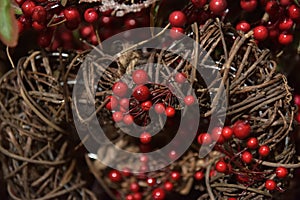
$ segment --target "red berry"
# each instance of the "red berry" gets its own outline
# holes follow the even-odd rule
[[[117,182],[121,181],[122,177],[120,172],[116,170],[112,170],[110,171],[108,176],[111,181],[113,182]]]
[[[217,142],[219,144],[223,144],[225,140],[222,134],[222,130],[224,130],[220,127],[215,127],[212,131],[212,132],[211,136],[213,140]]]
[[[133,96],[136,100],[140,101],[144,101],[148,99],[150,95],[150,91],[149,91],[148,87],[144,86],[145,85],[142,85],[138,86],[134,89]]]
[[[65,9],[64,8],[63,12],[65,19],[70,22],[74,22],[79,23],[81,21],[80,14],[77,8],[75,7],[69,7]]]
[[[276,40],[279,34],[279,30],[277,28],[273,28],[269,30],[269,37],[273,39],[276,38]]]
[[[263,157],[264,157],[268,156],[270,152],[270,148],[266,145],[264,145],[260,147],[259,150],[259,154]]]
[[[210,9],[212,12],[212,13],[216,15],[221,14],[224,12],[227,7],[227,1],[225,0],[211,0],[209,4]]]
[[[124,24],[126,28],[126,30],[129,30],[137,27],[137,21],[133,18],[127,18],[124,23]]]
[[[169,33],[171,38],[175,40],[178,40],[182,38],[184,33],[184,29],[179,27],[172,27]]]
[[[194,179],[198,181],[202,180],[204,177],[204,173],[201,171],[197,171],[194,175]]]
[[[173,187],[173,184],[170,182],[168,181],[164,183],[164,189],[167,191],[172,191]]]
[[[149,159],[147,155],[142,155],[140,158],[140,162],[145,163],[146,163],[150,160]]]
[[[175,150],[173,150],[169,152],[169,158],[173,160],[175,160],[178,156]]]
[[[227,170],[227,164],[223,161],[219,161],[216,163],[216,167],[215,167],[217,171],[221,173],[225,173]]]
[[[174,108],[170,106],[169,106],[165,109],[165,113],[167,117],[174,117],[176,112]]]
[[[294,103],[298,106],[300,106],[300,95],[295,95],[294,98]]]
[[[222,136],[227,140],[228,140],[232,137],[233,133],[233,129],[231,127],[227,126],[225,126],[222,131]]]
[[[24,27],[23,23],[19,20],[17,20],[18,30],[18,32],[19,34],[23,32],[25,27]]]
[[[156,184],[156,180],[153,178],[148,178],[147,181],[146,181],[149,186],[154,186]]]
[[[131,194],[130,194],[126,196],[126,200],[134,200],[134,196]]]
[[[146,71],[142,69],[137,69],[139,70],[135,70],[132,74],[132,78],[135,83],[139,85],[142,84],[146,84],[148,81],[148,76]]]
[[[267,180],[266,179],[265,185],[266,189],[271,191],[276,189],[276,185],[277,186],[275,181],[273,180],[269,180],[271,179]]]
[[[288,13],[290,18],[297,21],[298,20],[300,20],[300,8],[297,6],[293,4],[294,5],[291,5],[288,9]]]
[[[236,30],[238,31],[241,31],[245,33],[249,31],[251,27],[249,23],[245,21],[243,21],[239,22],[236,26]]]
[[[257,0],[241,0],[240,3],[241,8],[246,11],[249,12],[254,11],[256,9],[257,5]]]
[[[44,48],[49,46],[51,42],[53,36],[52,32],[48,31],[49,32],[43,32],[38,35],[37,41],[38,45]]]
[[[133,124],[134,120],[133,116],[129,114],[127,116],[126,114],[123,118],[123,122],[127,125],[129,125]]]
[[[246,151],[242,153],[242,158],[243,162],[247,163],[247,164],[251,163],[251,162],[253,158],[253,156],[250,152]]]
[[[177,181],[181,178],[181,174],[177,171],[173,171],[172,173],[171,171],[171,179],[175,181]]]
[[[41,31],[47,28],[46,27],[46,26],[42,24],[40,24],[36,21],[35,20],[32,24],[32,27],[37,31]]]
[[[202,8],[207,2],[207,0],[191,0],[192,4],[197,8]]]
[[[141,106],[144,111],[149,111],[152,106],[152,102],[150,101],[146,101],[142,103]]]
[[[119,102],[120,106],[124,108],[124,109],[128,109],[129,105],[129,99],[127,98],[123,98],[119,100]]]
[[[280,0],[280,5],[285,6],[287,6],[291,4],[291,0]]]
[[[288,170],[284,167],[277,167],[276,170],[276,176],[279,178],[285,178],[288,174]]]
[[[232,197],[228,197],[230,198],[227,198],[227,200],[237,200],[237,198]]]
[[[173,11],[169,16],[169,21],[171,25],[171,26],[178,27],[183,27],[187,21],[186,15],[181,11]]]
[[[123,119],[123,113],[119,111],[115,112],[113,114],[113,120],[116,122],[121,122]]]
[[[152,138],[151,134],[147,132],[143,132],[140,136],[140,142],[143,144],[147,144],[151,142]]]
[[[126,168],[123,168],[121,172],[123,176],[128,177],[132,175],[132,174],[129,168],[125,167]]]
[[[81,36],[81,37],[86,38],[88,38],[94,31],[92,26],[90,25],[85,26],[81,27],[79,31]]]
[[[165,191],[164,190],[160,188],[155,188],[157,189],[153,190],[152,195],[153,199],[156,200],[164,200],[165,198]]]
[[[24,0],[15,0],[15,1],[20,7],[24,2]]]
[[[186,80],[186,75],[183,73],[177,73],[175,76],[175,80],[176,82],[181,84],[185,82]]]
[[[190,95],[186,96],[184,99],[184,103],[188,106],[189,106],[195,103],[195,99],[194,96]]]
[[[117,97],[111,96],[106,97],[110,99],[109,100],[107,104],[106,103],[106,107],[108,110],[112,110],[116,108],[118,104],[118,100],[115,98]]]
[[[271,17],[276,15],[278,13],[279,7],[278,3],[276,1],[270,0],[272,1],[268,1],[265,6],[265,10]]]
[[[99,16],[97,12],[94,8],[88,8],[84,13],[84,17],[85,21],[89,23],[93,23],[97,21]]]
[[[198,141],[199,144],[204,145],[208,145],[212,143],[212,139],[210,135],[211,134],[205,133],[201,133],[198,137],[197,141]]]
[[[34,7],[32,14],[32,20],[40,23],[44,23],[46,21],[47,13],[45,8],[41,6],[38,6]]]
[[[267,39],[268,35],[268,31],[266,27],[264,26],[258,26],[254,28],[253,31],[253,35],[255,39],[259,41],[263,41],[263,40]]]
[[[283,31],[287,31],[291,29],[293,27],[294,23],[292,19],[290,18],[284,18],[284,19],[280,21],[279,25],[279,29]]]
[[[110,27],[113,23],[115,21],[113,17],[109,16],[101,16],[99,21],[102,26]]]
[[[283,45],[288,45],[292,43],[293,41],[293,34],[287,33],[283,32],[285,33],[281,33],[278,37],[278,42]]]
[[[298,123],[300,123],[300,113],[297,113],[297,114],[295,118]]]
[[[130,190],[133,192],[138,192],[140,188],[138,184],[135,182],[134,182],[130,184]]]
[[[165,113],[165,107],[163,103],[159,103],[155,104],[155,108],[154,106],[155,111],[157,114],[161,114]]]
[[[135,193],[133,194],[134,200],[142,200],[142,195],[139,193]]]
[[[117,82],[113,85],[112,89],[113,93],[117,96],[122,97],[126,95],[128,90],[128,87],[126,83],[121,82]]]
[[[36,6],[34,2],[30,0],[26,0],[22,5],[21,8],[24,15],[28,17],[31,16],[34,10],[35,6]]]
[[[241,140],[244,139],[249,136],[251,129],[250,124],[244,121],[240,120],[236,122],[235,123],[233,126],[233,132],[236,138],[241,139]]]
[[[247,142],[247,147],[250,149],[256,149],[257,148],[259,144],[258,143],[258,139],[253,137],[251,138],[249,138]]]

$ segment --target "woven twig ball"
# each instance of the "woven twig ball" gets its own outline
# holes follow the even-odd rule
[[[67,67],[71,56],[67,54],[57,53],[46,54],[42,52],[34,52],[29,56],[24,58],[19,61],[17,68],[10,71],[1,78],[0,100],[1,110],[1,134],[0,139],[1,143],[0,147],[2,167],[7,185],[7,191],[12,199],[96,199],[95,195],[85,187],[86,183],[78,167],[78,161],[75,155],[78,142],[73,136],[72,126],[68,124],[71,120],[70,114],[68,111],[69,101],[68,94],[70,87],[66,84],[70,77],[66,75]],[[68,72],[73,72],[70,68]]]

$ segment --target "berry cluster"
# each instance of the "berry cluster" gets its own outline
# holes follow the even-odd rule
[[[106,106],[108,110],[113,112],[112,117],[113,121],[117,123],[121,123],[121,122],[127,126],[130,126],[136,123],[142,126],[146,126],[150,121],[149,117],[149,113],[150,109],[154,109],[154,110],[157,115],[165,115],[169,119],[174,118],[176,114],[176,110],[175,107],[180,110],[185,106],[189,106],[193,105],[196,101],[195,97],[191,95],[186,95],[183,99],[184,105],[180,105],[177,99],[168,87],[155,83],[150,82],[148,75],[146,71],[142,69],[138,69],[132,72],[132,79],[134,83],[134,88],[132,91],[128,86],[128,84],[122,81],[115,82],[112,88],[113,95],[106,97],[108,98]],[[143,130],[140,135],[140,140],[141,144],[150,144],[152,136],[151,131]],[[186,76],[182,73],[179,72],[174,75],[175,84],[184,84],[186,81]],[[131,93],[132,95],[128,97]]]
[[[261,171],[260,160],[266,159],[270,155],[271,151],[269,145],[260,145],[258,139],[255,137],[251,137],[251,128],[250,124],[245,121],[240,120],[236,122],[232,127],[226,126],[224,128],[218,127],[214,128],[211,134],[207,133],[203,133],[199,134],[197,142],[202,145],[209,145],[216,143],[214,150],[221,152],[224,156],[219,159],[215,164],[215,170],[220,173],[224,173],[235,178],[237,182],[239,182],[249,187],[254,184],[258,181],[262,181],[265,179],[265,175],[272,173],[276,174],[278,180],[285,178],[288,174],[288,170],[284,167],[280,166],[276,170],[272,172],[268,171]],[[275,180],[267,179],[269,180],[265,180],[265,188],[268,190],[281,190],[276,184]],[[197,172],[197,177],[203,177],[202,173]],[[236,149],[230,148],[225,148],[233,146],[233,145],[238,147]]]
[[[127,14],[121,17],[112,16],[112,11],[101,12],[99,6],[93,6],[89,4],[72,5],[71,3],[66,6],[61,5],[61,1],[39,0],[15,0],[22,10],[22,15],[18,16],[18,24],[19,34],[29,29],[33,29],[38,33],[37,44],[44,48],[48,47],[51,50],[56,50],[60,47],[66,49],[84,49],[89,47],[80,42],[79,37],[91,44],[95,45],[113,35],[126,30],[149,25],[149,18],[146,13],[146,10],[143,10],[138,13],[132,14]]]

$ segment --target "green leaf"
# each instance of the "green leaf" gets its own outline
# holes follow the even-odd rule
[[[300,7],[300,0],[294,0],[295,4]]]
[[[0,38],[3,43],[11,47],[15,46],[17,45],[18,35],[18,30],[17,21],[14,14],[14,10],[11,6],[11,4],[10,0],[0,0]]]

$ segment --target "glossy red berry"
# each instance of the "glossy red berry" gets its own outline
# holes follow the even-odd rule
[[[287,168],[283,167],[277,167],[276,170],[276,176],[279,178],[284,178],[288,175],[288,171]]]
[[[187,20],[186,15],[181,11],[173,11],[169,16],[169,21],[171,25],[171,26],[178,27],[182,27],[186,24]]]
[[[139,183],[134,182],[130,184],[130,190],[133,192],[138,192],[140,188],[138,184]]]
[[[207,0],[191,0],[192,4],[197,8],[202,8],[207,2]]]
[[[233,129],[231,127],[227,126],[225,126],[222,131],[222,137],[223,135],[224,139],[228,140],[231,139],[231,138],[233,134]]]
[[[171,179],[175,181],[178,181],[181,177],[181,176],[180,172],[176,171],[172,171],[174,172],[171,172]]]
[[[129,30],[137,27],[138,23],[136,19],[132,18],[127,18],[124,23],[124,24],[126,28],[126,30]]]
[[[126,200],[134,200],[134,196],[131,194],[130,194],[126,196],[125,199]]]
[[[183,73],[177,73],[175,76],[175,80],[176,82],[181,84],[185,82],[186,80],[187,79],[185,74]]]
[[[148,101],[143,102],[141,105],[142,109],[145,111],[149,111],[152,106],[152,102],[148,100]]]
[[[120,172],[116,170],[112,170],[110,171],[108,176],[111,181],[114,182],[120,182],[122,178],[122,176]]]
[[[126,167],[122,169],[121,173],[124,177],[128,177],[132,175],[131,170],[128,168]]]
[[[153,190],[152,195],[152,196],[154,200],[164,200],[165,198],[165,191],[164,190],[160,188],[157,188]]]
[[[204,177],[204,173],[201,171],[197,171],[194,175],[194,179],[198,181],[202,180]]]
[[[97,21],[99,17],[98,12],[93,8],[88,8],[84,13],[84,17],[85,21],[89,23],[93,23]]]
[[[38,35],[37,42],[39,46],[45,48],[49,46],[51,42],[53,36],[52,32],[48,32],[44,31],[46,32],[42,32]]]
[[[238,199],[234,197],[231,197],[227,198],[227,200],[236,200]]]
[[[247,163],[248,164],[252,162],[253,157],[252,153],[251,153],[247,151],[246,151],[244,152],[243,152],[241,157],[243,162]]]
[[[15,0],[15,1],[20,7],[24,2],[25,0]]]
[[[120,106],[126,110],[128,110],[129,106],[129,99],[127,98],[123,98],[119,100],[119,102]]]
[[[189,106],[194,104],[195,103],[195,99],[193,95],[189,95],[185,97],[184,100],[185,105]]]
[[[147,132],[143,132],[140,136],[140,142],[143,144],[147,144],[151,142],[152,138],[151,134]]]
[[[225,138],[223,137],[222,132],[223,129],[220,127],[215,127],[212,131],[212,132],[211,136],[213,140],[217,142],[219,144],[223,144],[225,142]]]
[[[250,25],[249,23],[245,21],[243,21],[239,22],[236,26],[236,30],[238,31],[241,31],[245,33],[249,31],[250,31],[251,26]]]
[[[268,31],[266,27],[261,25],[262,26],[258,26],[253,29],[253,35],[255,39],[259,41],[263,41],[263,40],[267,39],[268,35]]]
[[[173,160],[177,159],[178,157],[178,156],[175,150],[173,150],[169,152],[169,158]]]
[[[271,191],[276,189],[277,186],[275,181],[273,180],[269,180],[271,179],[267,180],[266,179],[265,186],[266,189]]]
[[[115,95],[120,97],[124,97],[127,94],[128,88],[127,84],[123,82],[119,81],[120,82],[117,82],[113,85],[112,90]]]
[[[30,17],[32,14],[36,5],[35,4],[34,2],[30,0],[26,0],[22,5],[21,8],[23,13],[26,17]]]
[[[212,139],[210,134],[206,133],[201,133],[198,137],[197,141],[198,141],[199,144],[204,145],[210,145],[212,143]]]
[[[38,21],[34,21],[32,24],[32,28],[36,30],[37,31],[41,31],[46,29],[46,26],[37,22]]]
[[[155,103],[154,109],[157,114],[161,114],[165,113],[165,107],[163,103],[157,103],[156,105]]]
[[[257,0],[241,0],[240,3],[241,8],[246,11],[249,12],[254,11],[256,9],[257,5]]]
[[[138,86],[134,89],[133,96],[136,100],[141,101],[145,101],[149,98],[150,94],[150,92],[148,88],[148,87],[145,86],[145,85],[142,85]]]
[[[70,22],[77,22],[77,23],[81,21],[80,14],[77,8],[75,7],[69,7],[65,9],[64,9],[63,13],[66,20]]]
[[[236,122],[235,122],[233,126],[233,132],[236,138],[241,139],[241,140],[244,139],[250,135],[251,128],[249,123],[248,123],[244,121],[240,120]]]
[[[289,30],[293,27],[294,23],[292,19],[290,18],[284,18],[284,19],[280,21],[278,26],[280,30],[284,31],[288,31]]]
[[[271,0],[273,1],[268,1],[265,6],[265,10],[271,17],[277,14],[275,13],[278,13],[279,7],[278,3],[276,2],[278,1],[275,1]]]
[[[250,149],[256,149],[258,147],[259,143],[257,138],[253,137],[251,138],[249,138],[247,142],[247,147]]]
[[[225,173],[226,172],[228,167],[227,168],[227,164],[223,161],[218,161],[216,164],[215,168],[218,172],[223,173]]]
[[[106,103],[106,108],[109,110],[114,110],[118,105],[118,101],[116,97],[114,96],[110,96],[106,97],[110,99],[109,100],[107,104]]]
[[[41,6],[38,6],[34,7],[32,14],[32,20],[40,23],[44,23],[46,21],[47,13],[45,8]]]
[[[165,113],[167,117],[174,117],[176,112],[174,108],[170,106],[169,106],[165,109]]]
[[[278,42],[283,45],[288,45],[292,43],[293,41],[293,34],[287,33],[283,32],[285,33],[281,33],[278,37]]]
[[[113,120],[118,123],[119,121],[120,123],[123,119],[123,113],[119,111],[117,111],[113,113]]]
[[[298,106],[300,106],[300,95],[295,95],[294,98],[294,103]]]
[[[288,13],[290,18],[297,21],[298,20],[300,20],[300,8],[297,6],[293,4],[294,5],[291,5],[288,9]]]
[[[135,83],[139,85],[142,84],[146,84],[148,81],[148,75],[146,71],[142,69],[137,69],[139,70],[135,70],[132,74],[132,78]]]
[[[265,145],[264,145],[260,147],[258,153],[259,151],[259,155],[262,155],[260,156],[265,157],[269,155],[270,151],[270,150],[269,146]]]
[[[227,1],[225,0],[211,0],[209,4],[210,10],[211,10],[213,14],[218,15],[223,13],[227,7]]]
[[[173,183],[172,183],[168,181],[164,183],[164,189],[167,191],[172,191],[173,187]]]
[[[135,193],[133,194],[134,200],[142,200],[142,196],[141,193]]]
[[[146,163],[150,160],[149,159],[147,155],[142,155],[140,158],[140,162],[142,163]]]
[[[154,186],[156,183],[156,179],[154,178],[147,178],[147,180],[146,181],[149,186]]]
[[[130,125],[133,124],[134,120],[133,116],[129,114],[128,114],[123,117],[123,121],[126,125]]]
[[[184,29],[180,27],[172,27],[169,33],[171,38],[175,40],[178,40],[182,38],[184,33]]]
[[[291,0],[280,0],[279,3],[280,1],[280,5],[285,6],[287,6],[291,4]]]

